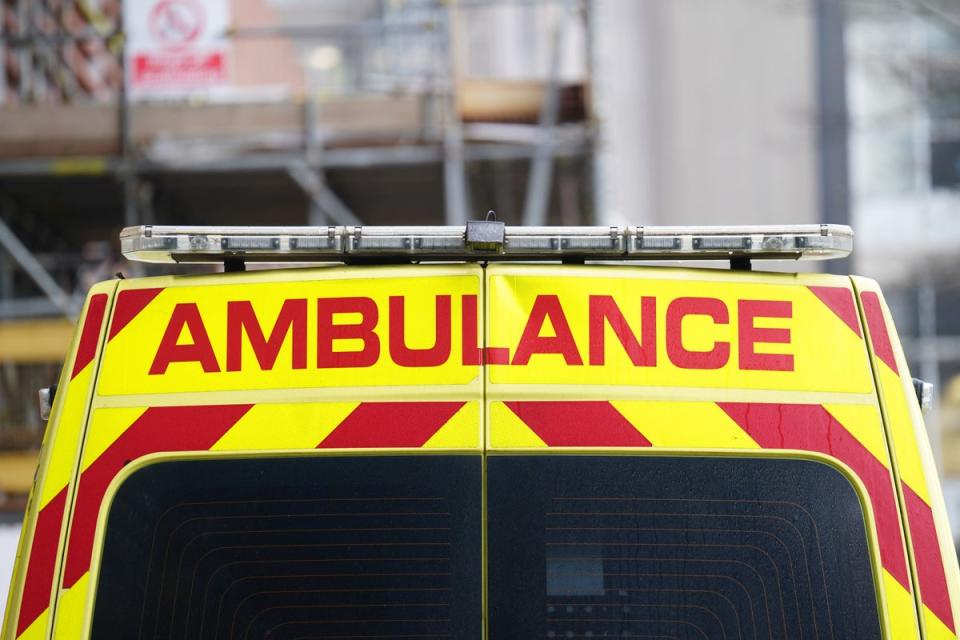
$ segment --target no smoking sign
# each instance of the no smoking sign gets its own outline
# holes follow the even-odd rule
[[[197,39],[204,29],[205,16],[203,7],[197,0],[159,0],[152,9],[149,16],[149,23],[150,33],[156,41],[164,45],[176,47],[186,45]]]
[[[224,36],[230,25],[229,0],[126,0],[124,8],[125,16],[125,28],[128,38],[128,63],[130,87],[136,93],[191,94],[200,89],[226,84],[228,80],[229,45]]]

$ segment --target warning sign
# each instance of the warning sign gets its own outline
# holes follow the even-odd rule
[[[128,38],[127,51],[127,62],[129,86],[133,94],[161,93],[165,95],[188,94],[227,83],[229,79],[229,43],[225,37],[230,25],[229,0],[127,0],[124,7],[125,29]]]

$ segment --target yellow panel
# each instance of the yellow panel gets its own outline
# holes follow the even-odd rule
[[[50,621],[50,610],[48,609],[37,618],[18,638],[18,640],[42,640],[46,638],[47,627]]]
[[[896,640],[919,637],[919,631],[916,618],[916,603],[914,597],[887,571],[883,569],[883,587],[885,591],[887,610],[890,626],[889,638]]]
[[[463,309],[480,309],[481,268],[474,265],[391,268],[327,268],[230,275],[176,280],[164,278],[138,280],[134,287],[165,287],[108,344],[97,388],[101,395],[116,395],[240,390],[433,385],[449,388],[478,380],[480,372],[475,347],[465,354]],[[326,345],[331,333],[318,329],[318,299],[341,299],[341,305],[346,298],[361,298],[366,315],[351,310],[333,314],[332,323],[338,327],[368,322],[370,326],[352,331],[363,333],[367,342],[355,337],[334,338],[332,347],[338,366],[319,366],[320,344]],[[234,352],[233,371],[228,360],[228,314],[240,327],[238,305],[252,305],[256,332],[269,339],[276,324],[283,339],[274,363],[257,359],[248,330],[238,331],[240,348]],[[440,342],[435,359],[403,358],[402,348],[428,350]],[[400,313],[391,314],[390,297],[403,299],[404,341],[390,327],[399,328]],[[369,364],[350,359],[351,366],[343,366],[343,353],[362,350],[368,346]],[[160,345],[179,346],[177,357],[194,359],[168,362]],[[295,325],[276,323],[285,303]],[[437,339],[438,326],[449,335],[449,342]],[[294,335],[301,324],[304,336],[295,342]],[[449,316],[438,318],[449,307]]]
[[[90,573],[86,572],[71,588],[60,590],[57,602],[57,608],[53,638],[80,638],[83,627],[86,610]]]
[[[4,620],[3,637],[12,637],[16,626],[32,543],[39,512],[69,485],[76,469],[80,439],[84,426],[99,345],[99,339],[94,344],[93,359],[71,380],[81,331],[77,331],[65,362],[59,382],[59,391],[55,398],[40,454],[36,478],[31,494],[18,549]],[[89,305],[96,295],[104,296],[107,310],[117,285],[116,281],[95,284],[90,290],[78,324],[82,328],[86,322]],[[28,636],[41,637],[45,635],[50,616],[43,614],[25,632]],[[53,568],[54,577],[59,570],[59,553]],[[91,331],[101,329],[91,325]],[[57,535],[61,532],[47,532]]]
[[[42,479],[41,507],[45,505],[57,495],[69,482],[75,469],[83,424],[89,401],[88,396],[93,376],[93,367],[86,366],[73,380],[69,380],[69,373],[66,368],[61,382],[67,385],[60,387],[57,395],[64,397],[58,413],[52,416],[45,439],[49,439],[50,459]]]
[[[44,319],[40,318],[27,321],[10,321],[0,323],[0,362],[23,363],[37,363],[62,362],[67,356],[74,330],[74,324],[65,319]]]
[[[873,385],[864,340],[804,285],[850,288],[850,279],[817,275],[759,274],[611,266],[565,267],[561,266],[495,265],[488,267],[487,347],[509,350],[511,364],[491,364],[487,378],[492,385],[620,385],[643,387],[697,387],[733,389],[812,391],[839,393],[872,393]],[[649,316],[655,326],[655,364],[638,356],[635,364],[607,321],[603,321],[603,348],[599,331],[590,332],[590,297],[610,296],[643,349],[643,297],[655,299],[655,313]],[[556,338],[556,321],[570,325],[566,353],[534,353],[526,364],[515,359],[522,336]],[[709,351],[717,344],[717,362],[702,363],[697,356],[686,357],[679,351]],[[534,309],[547,309],[553,298],[558,302],[542,324],[535,318]],[[685,313],[683,303],[672,304],[679,298],[695,298]],[[761,311],[749,306],[757,300],[764,306]],[[701,314],[711,309],[717,320]],[[771,355],[785,356],[773,363]]]
[[[90,423],[84,443],[82,469],[86,469],[93,462],[112,444],[147,410],[142,407],[131,407],[129,408],[103,408],[95,410],[91,417]]]
[[[424,444],[424,448],[459,449],[476,449],[482,447],[481,436],[480,409],[480,402],[468,402],[442,427]]]
[[[831,415],[866,448],[888,468],[890,463],[885,436],[880,415],[877,407],[869,405],[859,405],[825,404],[824,406]]]
[[[489,416],[489,426],[488,430],[489,446],[493,448],[539,448],[548,446],[502,402],[490,402],[488,406]]]
[[[892,438],[900,477],[908,485],[929,505],[930,499],[922,461],[915,439],[913,425],[904,394],[901,389],[901,382],[899,376],[880,362],[877,367],[877,371],[887,416],[887,422]]]
[[[709,402],[618,401],[612,401],[613,406],[622,414],[656,447],[681,448],[759,448],[755,441],[731,420],[727,414],[715,403]]]
[[[923,611],[926,638],[929,640],[956,640],[958,636],[949,630],[930,609],[924,606]]]
[[[256,404],[225,434],[210,449],[215,451],[286,449],[313,449],[328,435],[357,407],[358,403],[311,403],[307,404]]]

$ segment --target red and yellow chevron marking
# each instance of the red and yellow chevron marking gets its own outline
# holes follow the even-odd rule
[[[92,414],[85,445],[77,495],[71,521],[57,619],[56,634],[74,638],[83,627],[83,608],[89,587],[88,576],[99,514],[110,483],[128,463],[150,453],[188,451],[253,451],[262,450],[430,448],[479,450],[481,444],[479,402],[439,401],[435,402],[378,402],[227,405],[100,408]]]
[[[927,638],[956,638],[956,616],[953,603],[958,581],[954,548],[944,532],[949,530],[926,433],[904,361],[898,362],[897,354],[902,353],[884,302],[875,283],[857,277],[856,282],[874,363],[874,370],[887,425],[891,438],[909,532],[910,549],[923,611],[923,624]]]
[[[892,475],[880,417],[875,405],[836,405],[711,402],[647,401],[580,402],[528,401],[491,402],[488,445],[493,449],[529,448],[534,446],[565,447],[664,447],[684,449],[733,449],[804,450],[832,456],[847,465],[862,481],[868,493],[876,527],[888,614],[896,638],[917,637],[911,584]]]
[[[72,365],[65,367],[51,420],[48,425],[36,485],[31,496],[22,536],[21,547],[27,561],[18,566],[19,575],[14,574],[12,594],[17,592],[16,586],[22,582],[20,602],[11,601],[6,614],[5,637],[37,638],[45,636],[49,621],[46,613],[49,608],[58,564],[63,518],[68,499],[68,487],[76,462],[76,452],[85,418],[94,373],[92,364],[98,352],[107,308],[116,283],[106,283],[94,287],[80,318],[78,335],[72,350],[75,354]]]

